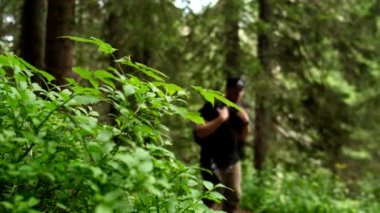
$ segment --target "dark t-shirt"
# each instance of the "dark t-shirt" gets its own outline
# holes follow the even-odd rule
[[[218,168],[225,168],[235,163],[239,160],[239,137],[242,130],[244,124],[241,120],[237,115],[237,110],[229,108],[229,119],[221,125],[210,135],[206,137],[201,139],[196,137],[196,141],[201,145],[201,165],[206,168],[214,162]],[[216,109],[224,106],[221,102],[216,102],[214,108],[211,103],[207,102],[199,111],[201,115],[206,121],[210,121],[218,117],[219,113]]]

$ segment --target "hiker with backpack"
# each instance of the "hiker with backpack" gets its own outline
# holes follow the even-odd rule
[[[229,213],[237,209],[241,195],[241,170],[240,161],[242,148],[248,134],[249,117],[247,112],[241,107],[241,110],[225,106],[222,102],[216,101],[214,106],[207,101],[199,111],[206,123],[195,126],[194,134],[196,142],[200,145],[201,149],[200,156],[200,166],[204,169],[201,173],[204,180],[209,181],[215,184],[221,183],[227,187],[222,193],[227,198],[223,205],[223,210]],[[242,99],[244,95],[244,83],[240,77],[229,77],[227,81],[225,93],[225,97],[232,102],[241,106]],[[214,204],[208,199],[203,202],[210,207]]]

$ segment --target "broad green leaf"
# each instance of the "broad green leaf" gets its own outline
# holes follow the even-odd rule
[[[116,77],[112,74],[111,73],[104,70],[96,70],[95,73],[95,77],[102,79],[107,78],[115,79]]]
[[[103,154],[103,153],[102,149],[100,145],[94,142],[95,143],[89,143],[88,145],[88,149],[91,154],[99,155]]]
[[[202,124],[204,123],[204,119],[200,116],[199,112],[193,112],[189,111],[185,108],[181,107],[177,107],[173,106],[171,108],[174,112],[178,114],[184,118],[189,119],[191,121],[192,121],[197,124]]]
[[[93,78],[93,73],[90,71],[84,68],[76,67],[74,67],[72,68],[73,72],[77,73],[81,78],[89,80]]]
[[[112,80],[106,79],[102,79],[102,81],[106,84],[110,86],[114,89],[116,89],[116,87]]]
[[[98,177],[102,176],[103,174],[103,172],[101,168],[93,166],[91,166],[90,169],[92,171],[93,175],[93,177],[97,178]]]
[[[141,171],[145,173],[150,172],[152,171],[153,167],[153,165],[151,161],[145,161],[143,162],[138,165],[138,169]]]
[[[7,57],[3,55],[0,55],[0,67],[8,67],[9,66],[9,62]]]
[[[123,86],[123,91],[125,95],[125,96],[129,96],[135,93],[136,90],[134,86],[129,84],[127,84]]]
[[[29,198],[29,200],[27,202],[30,207],[32,207],[36,205],[40,202],[37,198],[33,197]]]
[[[209,198],[214,198],[212,199],[216,201],[225,200],[225,197],[223,195],[216,191],[211,191],[209,194]]]
[[[211,182],[207,181],[204,181],[202,182],[206,189],[210,191],[211,190],[215,187],[214,186]]]
[[[110,44],[106,43],[103,41],[99,39],[92,37],[91,38],[98,47],[98,51],[108,54],[110,54],[116,51],[118,49],[113,48]]]
[[[155,82],[154,85],[159,86],[160,86],[164,87],[165,91],[170,95],[176,94],[175,93],[183,90],[182,88],[175,84],[162,82]]]
[[[208,91],[198,86],[193,86],[193,88],[201,94],[206,100],[207,101],[211,103],[213,105],[214,105],[215,95],[211,92],[206,92]]]
[[[13,205],[9,202],[5,201],[1,201],[3,202],[0,202],[0,206],[1,205],[8,209],[12,209],[13,207]]]
[[[52,82],[50,81],[55,80],[55,77],[52,75],[46,72],[39,69],[38,69],[27,62],[23,59],[22,58],[18,58],[26,67],[37,73],[41,75],[45,78],[46,78],[48,82]]]
[[[97,140],[98,140],[102,142],[106,142],[110,140],[113,136],[113,132],[110,130],[107,129],[102,131],[97,135]]]
[[[98,83],[97,79],[90,79],[89,81],[94,88],[97,89],[98,89],[99,85],[99,81]]]
[[[107,205],[103,204],[100,204],[96,206],[95,213],[111,213],[113,212],[111,208]]]
[[[75,96],[74,99],[77,103],[81,105],[94,104],[100,101],[100,99],[96,97],[92,96],[78,95],[79,96]]]
[[[99,39],[92,37],[89,39],[79,37],[71,36],[62,36],[59,38],[66,38],[75,41],[85,43],[90,43],[94,44],[98,46],[98,51],[101,52],[108,54],[110,54],[116,51],[117,49],[114,48],[109,44]]]
[[[236,104],[230,101],[226,98],[223,95],[223,94],[217,91],[205,89],[201,87],[197,86],[193,86],[193,88],[197,91],[209,102],[213,105],[214,105],[215,99],[216,99],[222,102],[228,106],[234,107],[235,108],[239,110],[241,110],[241,108]]]
[[[65,80],[70,84],[75,85],[78,83],[72,78],[65,78]]]
[[[192,121],[197,124],[203,124],[205,122],[203,118],[200,116],[199,112],[195,112],[187,111],[188,112],[184,113],[184,116],[185,118],[190,120],[191,121]]]

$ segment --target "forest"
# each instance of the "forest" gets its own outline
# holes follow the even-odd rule
[[[380,0],[121,0],[0,0],[0,212],[91,212],[100,213],[123,212],[158,212],[178,213],[182,212],[289,213],[380,213],[380,126],[380,114],[376,111],[380,105],[380,92],[375,91],[380,84]],[[231,199],[227,192],[234,191],[222,177],[219,184],[205,179],[202,172],[212,173],[199,164],[204,147],[196,141],[198,130],[211,122],[200,110],[207,101],[221,117],[222,108],[216,108],[218,103],[229,109],[228,114],[246,112],[248,121],[243,122],[248,132],[243,149],[238,158],[241,194],[235,211],[224,208]],[[228,80],[237,76],[244,84],[244,96],[240,104],[228,97]],[[214,153],[213,166],[218,167]],[[206,200],[214,203],[211,207],[206,204]]]

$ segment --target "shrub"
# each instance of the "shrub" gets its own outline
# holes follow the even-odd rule
[[[122,70],[113,68],[93,71],[78,67],[73,69],[86,83],[81,84],[71,79],[67,79],[68,83],[65,87],[59,87],[53,84],[53,76],[32,66],[23,60],[11,54],[0,55],[0,212],[155,212],[205,212],[209,211],[201,202],[202,197],[210,197],[218,201],[220,195],[211,191],[204,193],[200,190],[202,183],[196,174],[196,168],[187,166],[175,159],[173,153],[164,148],[171,143],[167,135],[168,130],[161,122],[162,117],[177,114],[198,123],[203,121],[197,113],[189,112],[184,105],[189,92],[176,85],[165,82],[165,75],[145,65],[133,62],[126,57],[115,61],[118,65],[122,64],[142,73],[153,80],[145,80],[130,74],[122,74]],[[114,126],[100,122],[98,112],[93,109],[94,104],[109,104],[115,109]],[[69,37],[74,40],[96,44],[101,52],[110,54],[115,50],[110,46],[95,38],[88,39]],[[31,77],[37,75],[43,77],[45,84],[44,88],[38,84],[31,81]],[[205,182],[210,189],[214,188]]]
[[[248,209],[252,209],[256,213],[262,212],[279,213],[310,213],[308,212],[333,213],[337,212],[344,213],[352,213],[365,212],[374,213],[380,210],[378,201],[371,197],[371,192],[363,196],[353,197],[349,196],[348,189],[344,183],[336,177],[333,176],[329,170],[321,168],[310,168],[310,171],[304,171],[303,174],[295,171],[288,171],[279,166],[273,169],[264,171],[259,175],[252,170],[252,166],[246,166],[243,181],[243,191],[242,206]]]

